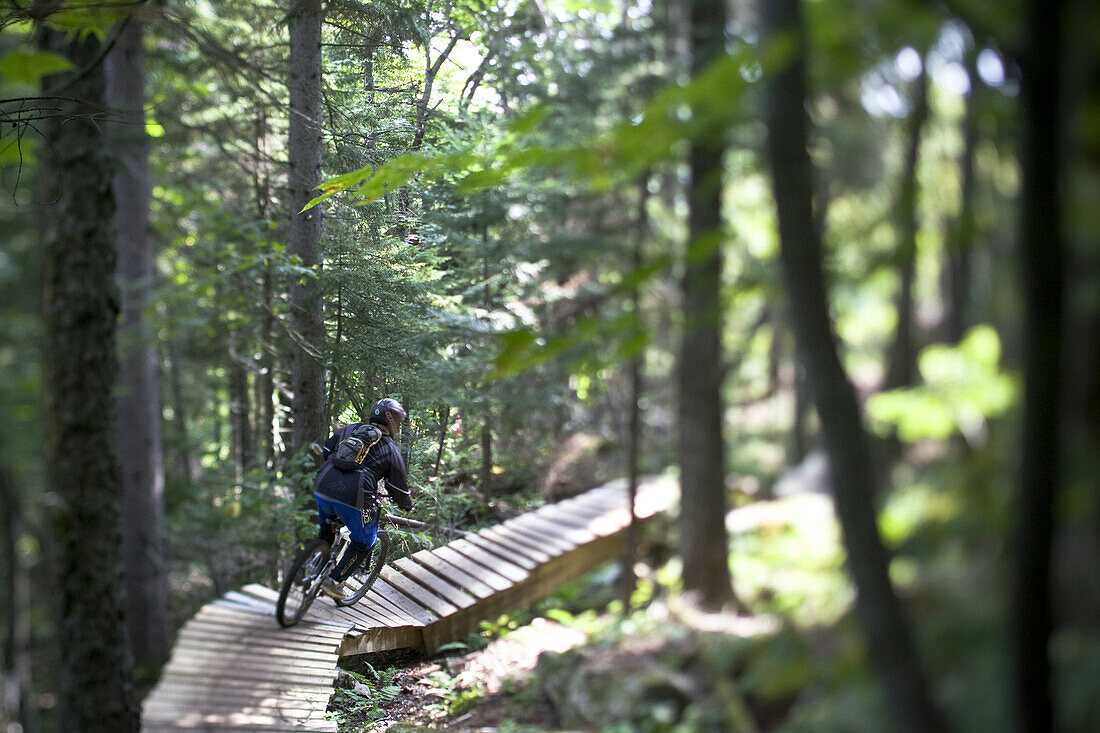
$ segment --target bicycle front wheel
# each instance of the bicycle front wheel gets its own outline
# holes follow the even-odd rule
[[[377,535],[378,540],[370,551],[370,555],[361,562],[358,569],[345,581],[345,587],[350,591],[345,599],[335,601],[338,606],[349,606],[361,600],[373,585],[385,563],[389,550],[389,538],[387,532],[379,531]]]
[[[289,627],[299,622],[306,612],[319,592],[330,551],[329,544],[320,539],[314,539],[299,552],[287,573],[276,606],[276,619],[281,626]]]

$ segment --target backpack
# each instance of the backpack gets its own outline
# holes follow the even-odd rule
[[[337,468],[346,471],[353,471],[363,468],[363,464],[370,450],[382,438],[382,431],[375,426],[368,423],[355,428],[351,434],[339,441],[333,453],[332,458],[333,465]]]

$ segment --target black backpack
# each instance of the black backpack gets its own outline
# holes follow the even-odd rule
[[[372,424],[362,424],[354,429],[352,433],[338,442],[332,456],[333,465],[337,468],[346,471],[354,471],[362,468],[365,460],[371,448],[380,441],[383,434],[381,430]]]

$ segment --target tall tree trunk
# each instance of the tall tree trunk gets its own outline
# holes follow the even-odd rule
[[[446,406],[439,409],[440,426],[439,445],[433,471],[433,476],[438,476],[443,456],[445,451],[447,431],[450,421],[450,416],[451,410],[450,406]]]
[[[1048,651],[1052,627],[1051,592],[1051,544],[1054,523],[1053,506],[1059,479],[1064,264],[1060,188],[1061,97],[1060,92],[1061,0],[1028,5],[1028,46],[1022,64],[1020,160],[1022,173],[1020,236],[1020,265],[1025,307],[1023,340],[1025,390],[1023,407],[1017,524],[1013,546],[1015,557],[1010,634],[1012,661],[1012,693],[1019,729],[1031,733],[1050,731],[1054,725],[1050,683],[1051,666]]]
[[[924,57],[922,55],[922,69],[916,82],[912,102],[912,111],[908,120],[907,131],[908,142],[905,157],[897,209],[899,290],[896,299],[897,323],[894,340],[888,356],[888,368],[884,387],[890,389],[911,386],[915,379],[914,307],[913,291],[916,269],[918,218],[918,177],[919,155],[923,129],[928,115],[927,88],[928,83]]]
[[[229,366],[229,387],[232,457],[236,465],[236,476],[238,484],[243,482],[245,474],[254,464],[254,451],[252,440],[250,417],[251,411],[248,376],[240,346],[243,340],[239,330],[234,330],[230,335],[230,349],[232,353]]]
[[[187,415],[182,378],[182,358],[178,343],[174,340],[169,343],[169,367],[168,378],[172,403],[172,421],[174,428],[174,442],[179,469],[182,473],[187,487],[191,487],[196,483],[200,468],[191,445],[187,422]]]
[[[976,233],[975,200],[975,162],[978,139],[977,120],[977,109],[980,86],[976,66],[976,49],[970,49],[967,54],[967,69],[972,83],[963,123],[963,148],[959,162],[960,176],[960,210],[948,233],[944,254],[945,258],[942,278],[945,307],[943,331],[945,340],[950,343],[958,343],[970,322],[969,309],[972,284],[970,261]]]
[[[272,344],[275,332],[273,264],[267,253],[269,245],[264,241],[265,254],[262,267],[261,286],[261,312],[258,337],[260,351],[259,372],[255,381],[257,429],[256,433],[258,460],[264,468],[275,469],[274,401],[274,348]],[[271,215],[271,195],[270,154],[268,150],[268,126],[266,113],[261,106],[256,126],[257,172],[254,181],[258,222],[267,223]]]
[[[4,608],[7,630],[3,643],[3,668],[0,672],[0,722],[6,730],[19,730],[23,733],[38,733],[37,718],[31,705],[32,684],[31,665],[30,588],[29,575],[18,546],[24,531],[19,495],[5,466],[0,466],[0,550],[4,553],[7,569],[3,588]]]
[[[809,386],[816,403],[831,467],[831,477],[850,570],[857,590],[856,611],[870,646],[871,660],[884,685],[897,730],[919,733],[948,729],[930,694],[904,614],[889,577],[889,557],[877,530],[872,470],[867,461],[868,438],[864,430],[854,388],[840,362],[834,330],[828,314],[828,304],[821,264],[821,237],[814,224],[812,193],[813,170],[808,151],[808,121],[805,105],[805,37],[799,0],[766,0],[761,3],[765,42],[796,40],[796,50],[786,65],[771,75],[765,112],[768,129],[767,150],[771,164],[780,236],[780,260],[785,287],[792,306],[792,319]]]
[[[481,430],[481,468],[479,476],[479,488],[483,499],[486,503],[491,499],[493,488],[493,475],[492,436],[491,421],[487,418]]]
[[[288,152],[289,156],[289,174],[288,178],[290,214],[288,252],[300,259],[300,266],[311,269],[316,277],[299,277],[291,287],[291,320],[296,339],[292,352],[293,429],[291,452],[297,452],[313,441],[323,439],[325,431],[325,374],[320,354],[325,338],[321,294],[319,283],[321,261],[318,249],[322,230],[322,214],[320,206],[299,214],[313,196],[313,190],[321,181],[322,145],[322,63],[321,40],[322,9],[320,0],[291,0],[289,12],[290,46],[289,91],[290,100]]]
[[[640,345],[638,353],[631,355],[628,367],[629,395],[627,434],[627,500],[630,519],[625,538],[622,558],[621,591],[624,613],[631,612],[631,599],[637,583],[635,568],[639,535],[636,507],[642,425],[640,401],[643,393],[643,361],[645,353],[644,347]],[[637,233],[632,258],[633,269],[637,272],[641,269],[644,259],[644,245],[649,233],[648,202],[648,184],[651,176],[648,172],[639,180],[636,222]],[[632,310],[632,335],[640,340],[644,332],[640,287],[636,283],[631,286],[630,299]]]
[[[106,62],[108,99],[119,121],[110,131],[117,160],[113,182],[116,211],[114,220],[118,255],[117,276],[121,294],[120,366],[116,439],[122,475],[123,515],[123,553],[125,565],[127,629],[136,666],[150,673],[166,660],[169,650],[164,524],[164,471],[161,436],[161,402],[158,358],[154,336],[144,315],[153,297],[156,276],[154,245],[149,222],[150,183],[148,138],[145,131],[143,27],[141,19],[133,15],[120,26],[119,34]]]
[[[721,214],[722,162],[725,143],[720,132],[715,139],[692,141],[690,156],[692,180],[690,193],[689,242],[682,284],[684,331],[678,367],[680,412],[681,528],[680,552],[683,560],[684,590],[697,592],[704,607],[719,608],[734,599],[729,569],[727,533],[725,527],[726,502],[724,456],[721,331],[722,327],[721,276],[723,227]],[[691,0],[692,71],[698,73],[724,53],[725,4],[702,0]]]
[[[43,46],[68,57],[79,72],[50,76],[42,83],[45,96],[57,96],[58,113],[45,130],[43,172],[57,193],[43,215],[46,270],[44,288],[46,426],[45,458],[49,483],[62,499],[56,515],[59,579],[54,600],[58,613],[63,731],[138,731],[140,720],[133,689],[133,674],[122,604],[121,472],[114,450],[114,390],[118,373],[116,346],[117,290],[114,282],[116,257],[111,231],[114,204],[104,127],[91,118],[107,106],[100,42],[91,34],[78,38],[43,28],[41,36]]]

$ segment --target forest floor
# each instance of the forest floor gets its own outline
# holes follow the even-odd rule
[[[347,660],[344,665],[348,670],[368,677],[376,676],[389,683],[390,694],[375,692],[369,702],[351,693],[335,696],[329,710],[341,722],[340,731],[409,733],[442,730],[460,733],[559,731],[557,717],[548,700],[538,687],[534,672],[540,653],[560,652],[584,643],[587,637],[583,632],[543,618],[536,618],[531,623],[492,641],[482,649],[427,658],[412,652],[372,655]]]

